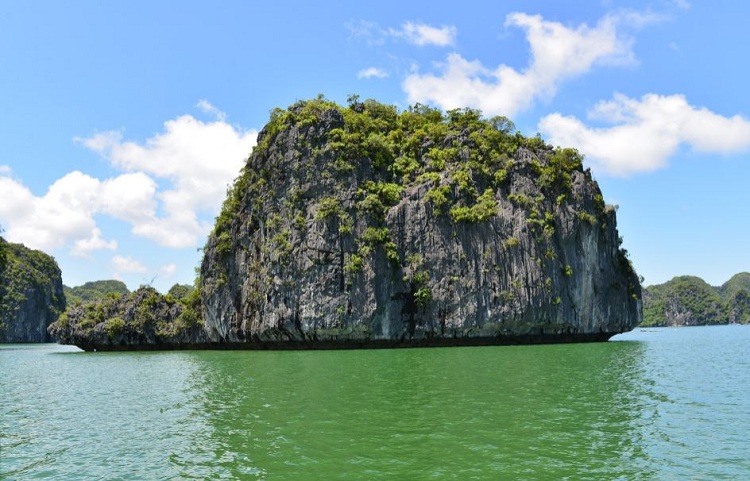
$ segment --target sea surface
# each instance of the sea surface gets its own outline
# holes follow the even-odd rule
[[[750,479],[750,325],[638,330],[599,344],[374,350],[266,352],[252,351],[197,351],[129,353],[85,353],[57,344],[0,345],[0,479],[88,480],[245,479],[292,480],[414,480],[581,479],[728,480]]]

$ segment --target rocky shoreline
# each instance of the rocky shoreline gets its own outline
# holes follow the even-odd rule
[[[376,349],[429,348],[488,346],[507,346],[607,342],[611,337],[621,333],[594,333],[592,334],[543,334],[519,336],[480,337],[456,338],[409,339],[397,340],[352,340],[309,342],[301,341],[259,342],[255,341],[241,342],[159,343],[128,344],[76,343],[76,347],[89,352],[165,351],[180,350],[213,350],[217,351],[238,350],[276,351],[299,350],[331,350]]]

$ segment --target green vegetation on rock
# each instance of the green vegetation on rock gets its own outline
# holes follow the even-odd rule
[[[600,191],[577,150],[550,146],[538,136],[526,137],[505,117],[484,118],[479,111],[467,108],[443,111],[419,104],[403,110],[352,95],[344,107],[321,97],[271,111],[270,120],[258,135],[258,143],[229,191],[203,252],[200,287],[207,330],[212,339],[231,342],[320,341],[323,334],[338,343],[335,332],[367,332],[383,339],[443,336],[525,335],[534,332],[618,332],[640,320],[640,284],[617,235],[614,209],[605,205]],[[593,294],[586,287],[591,281],[603,286]],[[418,269],[410,264],[416,254],[424,258]],[[617,310],[622,315],[601,314]]]
[[[358,96],[350,96],[348,107],[343,107],[320,96],[312,100],[298,102],[286,109],[274,109],[253,153],[255,159],[277,155],[276,137],[292,128],[304,133],[310,142],[303,147],[287,145],[278,154],[293,157],[306,177],[300,179],[294,195],[282,200],[273,196],[271,186],[286,178],[289,173],[278,170],[278,164],[269,163],[250,169],[247,164],[228,192],[212,233],[214,247],[221,255],[230,255],[233,221],[250,205],[250,213],[263,211],[266,219],[259,219],[268,231],[267,250],[276,252],[279,260],[286,259],[294,248],[295,233],[303,230],[310,215],[304,208],[304,199],[318,195],[311,187],[316,178],[332,180],[333,189],[320,198],[313,216],[319,222],[332,221],[341,235],[352,235],[355,245],[373,244],[361,236],[370,228],[383,229],[387,212],[401,201],[410,190],[422,185],[436,215],[446,215],[456,224],[483,222],[496,214],[501,197],[497,194],[506,185],[512,170],[521,168],[514,156],[522,149],[531,152],[534,158],[530,165],[537,184],[547,196],[563,203],[572,189],[572,172],[581,171],[582,156],[574,149],[550,147],[539,136],[528,138],[515,131],[513,123],[504,117],[483,118],[478,110],[467,108],[445,112],[419,104],[400,112],[395,107],[370,100],[360,102]],[[594,225],[603,214],[603,200],[601,207],[594,201],[592,209],[578,212],[579,218]],[[550,219],[545,204],[537,200],[533,206],[534,216]],[[506,193],[510,199],[523,197],[522,193]],[[386,252],[395,261],[393,250]],[[317,167],[322,161],[325,167],[322,171]]]
[[[647,287],[644,291],[644,314],[642,326],[681,326],[737,323],[750,324],[750,273],[745,272],[736,275],[720,287],[711,286],[701,279],[693,276],[684,276],[676,277],[666,283]]]
[[[72,287],[64,286],[64,291],[66,299],[68,305],[72,305],[78,303],[90,302],[104,298],[107,294],[114,293],[125,295],[130,292],[127,287],[122,281],[116,280],[100,280],[87,282],[80,286]]]
[[[60,270],[54,258],[40,251],[29,249],[20,244],[8,243],[0,236],[0,342],[45,342],[49,340],[47,328],[64,310],[66,305],[63,290]]]
[[[7,263],[8,251],[7,243],[4,238],[0,237],[0,277],[4,274]],[[4,231],[0,226],[0,234]],[[0,302],[2,300],[0,297]]]
[[[135,291],[124,294],[117,292],[110,292],[91,301],[71,305],[59,319],[49,327],[49,331],[60,343],[77,345],[81,347],[114,348],[125,348],[130,346],[167,345],[186,343],[199,343],[205,340],[204,336],[199,291],[190,286],[174,285],[167,295],[163,295],[151,287],[143,286]]]
[[[750,323],[750,273],[744,272],[735,275],[718,289],[725,304],[725,310],[729,323],[739,323],[746,324]]]

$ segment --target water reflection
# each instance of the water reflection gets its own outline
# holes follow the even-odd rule
[[[191,392],[198,392],[202,409],[190,419],[200,418],[202,442],[177,462],[199,466],[216,469],[232,478],[254,476],[272,479],[433,479],[569,477],[574,478],[638,479],[652,477],[644,440],[653,412],[649,383],[644,383],[643,344],[635,342],[566,346],[542,346],[323,352],[214,352],[192,353],[199,367],[190,378]]]
[[[745,479],[750,468],[746,453],[750,429],[750,328],[729,328],[659,330],[629,337],[631,341],[577,345],[315,352],[60,353],[58,346],[0,349],[0,479],[308,479]]]

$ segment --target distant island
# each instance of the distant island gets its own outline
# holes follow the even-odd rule
[[[143,286],[130,293],[121,281],[95,281],[76,288],[67,288],[68,292],[87,296],[88,300],[73,300],[64,314],[49,327],[49,331],[59,343],[76,345],[87,350],[139,347],[143,349],[154,348],[183,348],[198,347],[207,341],[201,319],[199,291],[192,286],[176,284],[165,295],[150,286]]]
[[[400,112],[395,107],[352,96],[345,108],[321,97],[274,110],[254,149],[230,191],[206,245],[196,290],[184,296],[162,295],[147,286],[129,294],[115,293],[92,303],[74,304],[49,330],[58,340],[88,349],[233,348],[296,348],[382,347],[596,341],[633,328],[641,321],[641,286],[617,232],[615,209],[605,204],[601,191],[575,149],[549,146],[539,137],[523,137],[506,117],[483,118],[473,109],[437,110],[420,104]]]
[[[643,319],[642,326],[685,326],[727,324],[733,323],[746,324],[750,323],[750,273],[744,272],[735,275],[720,287],[709,286],[703,279],[693,276],[680,276],[662,284],[650,286],[644,289],[643,300]]]
[[[159,327],[163,335],[185,325],[201,326],[199,293],[193,286],[176,284],[164,296],[151,287],[144,286],[131,293],[123,282],[118,280],[104,280],[88,282],[81,286],[69,287],[62,284],[61,272],[54,258],[40,251],[27,248],[21,244],[9,243],[0,235],[0,343],[38,343],[56,340],[74,344],[79,340],[60,336],[71,317],[77,321],[77,325],[85,335],[82,339],[88,342],[106,342],[97,339],[95,334],[103,329],[107,342],[118,330],[118,326],[128,322],[144,327],[152,325]],[[181,342],[191,341],[200,338],[199,333],[177,335]],[[130,343],[141,343],[141,338],[131,339]],[[169,308],[160,309],[164,304]]]

